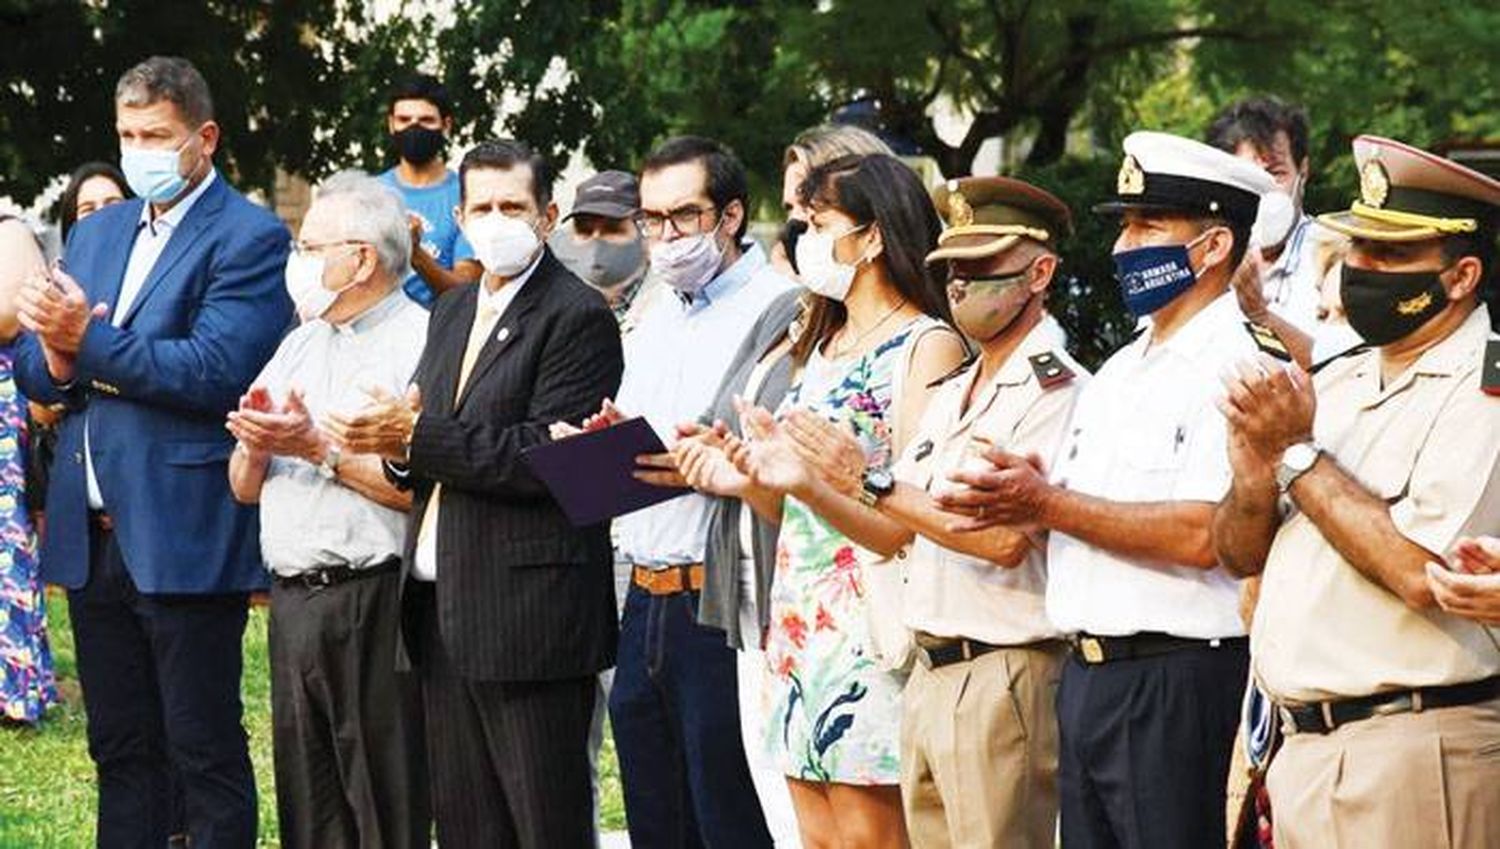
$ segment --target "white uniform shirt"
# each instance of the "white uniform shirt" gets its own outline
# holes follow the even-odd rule
[[[1218,502],[1226,493],[1232,477],[1227,455],[1227,424],[1214,402],[1223,392],[1220,376],[1231,363],[1252,357],[1258,352],[1232,291],[1200,311],[1163,344],[1152,344],[1149,330],[1111,357],[1083,390],[1052,473],[1053,481],[1071,490],[1117,502]],[[1201,640],[1244,635],[1237,611],[1238,581],[1220,567],[1211,570],[1120,556],[1054,530],[1049,541],[1047,612],[1054,623],[1065,631],[1117,636],[1153,631]]]

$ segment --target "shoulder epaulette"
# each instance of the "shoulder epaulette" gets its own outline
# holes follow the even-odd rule
[[[1290,352],[1282,341],[1271,328],[1253,321],[1247,321],[1243,324],[1260,351],[1285,362],[1290,362],[1293,358]]]
[[[1068,366],[1052,351],[1031,355],[1029,359],[1040,386],[1045,390],[1071,382],[1076,376],[1073,370]]]
[[[1494,396],[1500,396],[1500,339],[1491,339],[1487,343],[1484,350],[1484,361],[1481,376],[1481,390],[1486,394]]]

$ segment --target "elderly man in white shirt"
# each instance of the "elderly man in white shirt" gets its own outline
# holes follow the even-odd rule
[[[270,642],[276,783],[281,837],[287,847],[353,846],[428,847],[431,822],[418,690],[396,667],[401,558],[410,495],[389,484],[375,455],[344,455],[314,424],[324,413],[356,410],[372,395],[404,393],[423,349],[428,313],[402,294],[400,285],[409,270],[410,244],[403,201],[374,178],[348,172],[320,186],[287,266],[287,286],[304,323],[287,336],[227,423],[239,442],[229,470],[236,499],[260,504],[262,552],[272,576]]]

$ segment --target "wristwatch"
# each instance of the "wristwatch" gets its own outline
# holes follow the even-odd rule
[[[895,478],[888,467],[872,467],[866,469],[862,475],[861,490],[859,497],[860,502],[865,506],[872,509],[876,507],[880,499],[888,495],[894,490],[896,483]]]
[[[1322,453],[1322,449],[1312,441],[1293,444],[1284,451],[1276,469],[1275,477],[1279,492],[1283,494],[1287,493],[1295,480],[1312,468]]]
[[[340,449],[334,445],[329,445],[325,450],[325,455],[317,470],[321,477],[331,481],[337,479],[337,470],[341,457]]]

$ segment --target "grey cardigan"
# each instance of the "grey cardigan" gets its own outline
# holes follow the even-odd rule
[[[740,543],[740,511],[747,508],[737,498],[716,498],[712,509],[705,553],[705,584],[700,597],[697,619],[701,624],[723,630],[731,647],[760,646],[760,633],[747,638],[741,634],[739,612],[741,601],[740,563],[744,557]],[[789,327],[801,311],[801,287],[777,297],[766,309],[740,346],[704,418],[704,424],[723,419],[736,432],[741,431],[732,400],[742,394],[756,365],[785,338]],[[753,561],[759,600],[769,599],[779,526],[753,516]],[[793,374],[792,357],[783,353],[766,374],[751,401],[767,409],[775,411],[789,389]],[[763,602],[756,612],[762,635],[770,623],[769,606]]]

